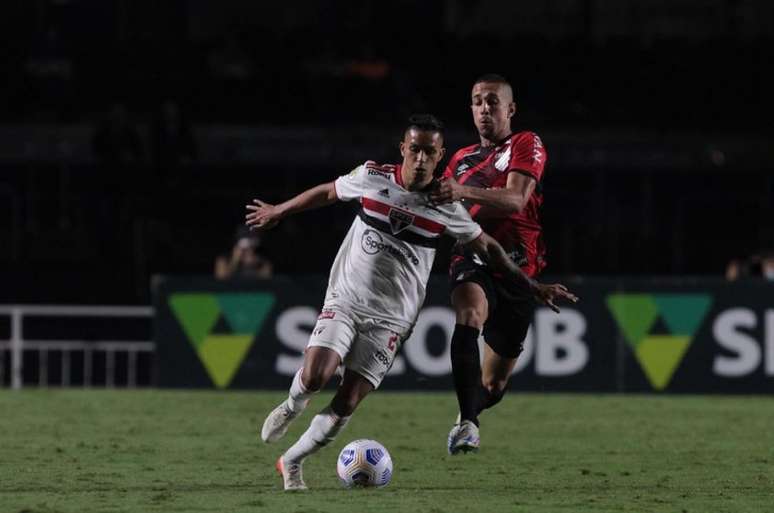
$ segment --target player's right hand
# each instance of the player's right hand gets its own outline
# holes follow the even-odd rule
[[[429,194],[429,198],[432,204],[439,205],[449,203],[462,199],[461,186],[453,179],[443,177],[433,182],[433,186]]]
[[[253,200],[254,205],[245,205],[248,212],[245,216],[245,224],[252,230],[264,230],[273,228],[278,224],[281,217],[275,206],[257,199]]]
[[[571,293],[564,285],[558,284],[546,284],[536,283],[534,290],[534,294],[535,298],[538,302],[547,306],[557,313],[559,313],[561,309],[554,303],[558,299],[564,299],[574,303],[578,302],[578,297]]]

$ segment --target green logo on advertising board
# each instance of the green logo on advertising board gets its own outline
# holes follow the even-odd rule
[[[274,304],[274,296],[269,293],[177,293],[169,296],[169,305],[211,379],[218,388],[224,388],[229,385],[245,357],[262,325]]]
[[[666,388],[688,349],[711,304],[711,296],[704,294],[612,294],[607,297],[606,302],[628,344],[631,346],[638,361],[653,388],[660,391]],[[660,330],[653,329],[660,318],[663,322]]]

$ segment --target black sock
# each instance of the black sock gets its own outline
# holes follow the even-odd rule
[[[477,410],[477,414],[484,410],[489,408],[495,405],[501,401],[505,393],[505,389],[501,390],[497,392],[490,392],[489,390],[482,386],[480,390],[480,395]]]
[[[461,420],[470,420],[478,426],[477,416],[481,385],[481,371],[478,344],[479,330],[473,327],[456,324],[451,343],[451,357],[454,382],[460,410]]]

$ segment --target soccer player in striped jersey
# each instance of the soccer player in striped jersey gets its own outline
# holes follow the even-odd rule
[[[313,418],[308,429],[276,462],[286,490],[306,489],[301,470],[304,459],[332,441],[347,423],[360,401],[379,385],[391,366],[400,346],[409,335],[425,297],[425,289],[440,237],[450,236],[492,264],[511,279],[534,291],[536,300],[551,305],[557,298],[575,299],[562,285],[541,285],[529,278],[515,265],[496,241],[484,233],[460,203],[432,206],[428,197],[435,168],[444,155],[442,125],[431,115],[411,117],[400,146],[403,162],[399,165],[379,165],[369,161],[336,180],[310,189],[281,204],[271,205],[258,200],[247,206],[246,224],[255,229],[271,228],[288,215],[340,201],[359,200],[360,209],[333,263],[323,307],[306,348],[303,366],[293,378],[288,398],[270,413],[264,422],[261,435],[264,442],[275,442],[285,434],[291,421],[304,410],[313,394],[320,390],[343,363],[344,374],[332,402]]]
[[[531,131],[512,132],[511,119],[517,110],[511,85],[502,76],[491,74],[480,77],[472,86],[471,107],[474,122],[479,134],[479,143],[458,150],[450,159],[441,182],[430,196],[435,204],[460,201],[479,224],[501,244],[513,262],[533,278],[545,267],[545,252],[538,212],[543,202],[542,180],[547,154],[540,138]],[[535,303],[532,291],[504,275],[463,246],[456,245],[450,267],[452,301],[456,314],[456,324],[451,346],[452,367],[460,414],[448,437],[448,452],[454,454],[478,450],[480,441],[478,413],[500,402],[503,396],[534,314]],[[485,342],[483,364],[480,363],[477,341],[482,330]]]

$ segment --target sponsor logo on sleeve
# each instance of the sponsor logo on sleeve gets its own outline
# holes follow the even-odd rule
[[[370,176],[378,176],[386,179],[390,179],[390,175],[387,173],[382,172],[371,168],[369,168],[367,174]]]
[[[533,154],[532,157],[533,161],[537,163],[541,163],[543,159],[543,145],[542,141],[539,136],[535,135],[534,138]]]

